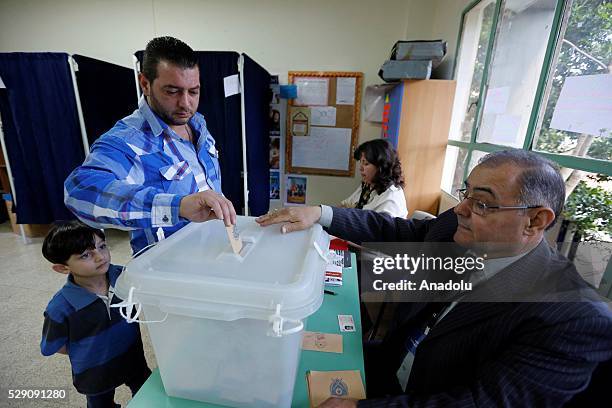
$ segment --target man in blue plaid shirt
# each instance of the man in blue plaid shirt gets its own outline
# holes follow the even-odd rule
[[[204,117],[197,112],[200,93],[199,69],[194,51],[186,44],[172,37],[159,37],[149,42],[144,53],[142,71],[138,76],[143,93],[138,109],[131,115],[121,120],[94,143],[84,163],[70,174],[65,182],[65,205],[83,222],[98,228],[109,227],[130,230],[132,251],[136,252],[142,248],[174,233],[190,221],[201,222],[213,219],[222,219],[227,226],[236,224],[236,214],[232,204],[221,192],[221,175],[215,141],[207,129]]]

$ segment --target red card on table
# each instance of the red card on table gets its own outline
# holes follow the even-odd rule
[[[348,242],[337,238],[332,240],[331,239],[329,249],[332,250],[348,250]]]

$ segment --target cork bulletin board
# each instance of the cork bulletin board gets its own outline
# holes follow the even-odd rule
[[[297,98],[288,100],[286,136],[286,172],[290,173],[319,175],[354,176],[355,162],[352,156],[357,144],[360,119],[362,78],[363,74],[359,72],[346,72],[290,71],[288,75],[288,82],[297,86]]]

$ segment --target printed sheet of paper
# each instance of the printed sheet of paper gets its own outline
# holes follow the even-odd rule
[[[302,348],[303,350],[307,350],[320,352],[343,353],[343,339],[342,335],[326,333],[305,331],[303,339]]]
[[[328,107],[313,107],[310,109],[311,119],[311,124],[314,126],[336,126],[336,108],[327,106]]]
[[[484,110],[484,114],[501,114],[505,113],[508,103],[510,95],[510,87],[504,87],[490,88],[487,92]]]
[[[269,196],[270,200],[279,200],[280,198],[280,173],[277,171],[270,171],[270,192]]]
[[[336,105],[355,105],[355,94],[356,78],[337,78],[336,97]]]
[[[301,176],[291,175],[287,175],[286,180],[286,195],[285,204],[289,206],[294,205],[306,205],[307,185],[307,177]]]
[[[238,232],[238,231],[235,225],[233,225],[228,227],[226,226],[226,230],[232,249],[235,254],[239,254],[243,246],[243,244]]]
[[[305,107],[289,107],[289,121],[290,119],[289,129],[292,136],[308,136],[309,134],[311,123],[311,108]]]
[[[6,87],[3,81],[2,80],[1,76],[0,78],[0,89],[2,89],[6,88]]]
[[[306,376],[311,407],[317,407],[330,397],[356,399],[365,399],[365,391],[361,375],[359,370],[347,370],[345,371],[309,371]]]
[[[237,74],[225,77],[224,78],[224,90],[225,96],[226,98],[233,95],[238,94],[240,93],[239,76],[240,75]]]
[[[329,78],[316,78],[304,77],[302,78],[295,78],[294,83],[297,87],[297,97],[294,101],[294,105],[309,106],[315,105],[324,106],[328,105],[328,100]]]
[[[566,78],[554,111],[550,126],[551,128],[579,133],[583,133],[595,136],[612,137],[612,74],[576,76]]]
[[[349,170],[349,155],[351,140],[351,128],[328,128],[311,126],[310,131],[310,136],[300,137],[293,137],[292,144],[292,165],[295,167],[302,167],[341,170]]]

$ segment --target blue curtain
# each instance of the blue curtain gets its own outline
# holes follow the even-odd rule
[[[239,94],[225,98],[223,78],[239,73],[237,65],[239,54],[235,52],[215,51],[197,51],[200,73],[201,93],[198,110],[206,119],[208,129],[214,138],[218,149],[222,176],[222,186],[223,194],[232,202],[238,213],[242,211],[244,205],[242,173],[242,148],[241,103]],[[134,54],[142,64],[143,51],[139,51]]]
[[[7,98],[0,98],[0,106],[3,123],[9,123],[4,129],[6,145],[14,179],[17,203],[16,214],[18,223],[27,224],[44,224],[60,219],[74,219],[72,214],[63,204],[63,183],[68,174],[83,161],[84,155],[71,77],[67,59],[68,55],[64,53],[0,53],[0,75],[7,88]]]
[[[134,74],[133,69],[98,60],[80,55],[72,55],[78,66],[76,76],[87,135],[90,146],[94,143],[96,139],[113,127],[117,121],[132,113],[137,108],[138,100],[136,92]]]
[[[270,85],[270,75],[266,70],[245,54],[243,54],[244,60],[244,87],[247,155],[249,202],[250,215],[257,216],[264,214],[269,210],[269,191],[270,187],[269,166],[270,123],[269,116],[271,94]]]

